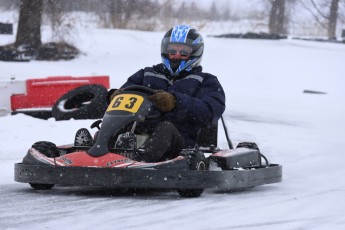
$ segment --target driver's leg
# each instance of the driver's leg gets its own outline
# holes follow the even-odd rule
[[[159,123],[154,129],[151,135],[145,143],[138,149],[136,154],[137,156],[137,160],[141,160],[140,158],[147,162],[156,162],[174,158],[178,156],[180,151],[185,147],[185,143],[183,137],[175,126],[171,122],[165,121]]]

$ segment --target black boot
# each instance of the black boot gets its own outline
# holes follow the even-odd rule
[[[143,149],[140,148],[138,149],[134,152],[133,159],[133,160],[138,161],[144,161],[143,155],[144,155],[146,151]]]

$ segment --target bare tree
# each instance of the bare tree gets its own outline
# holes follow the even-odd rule
[[[51,25],[53,33],[55,33],[58,29],[58,28],[62,23],[62,15],[63,15],[62,11],[62,7],[61,2],[60,2],[53,0],[47,0],[47,4],[46,2],[47,8],[47,12],[51,22]]]
[[[166,19],[168,18],[170,18],[168,19],[173,18],[173,8],[171,2],[172,1],[167,1],[167,2],[163,8],[162,9],[160,13],[161,13],[161,17],[162,16]]]
[[[223,11],[221,15],[221,19],[224,20],[229,20],[231,17],[231,11],[229,7],[229,5],[225,5],[225,3],[222,7]]]
[[[327,35],[329,40],[335,40],[336,38],[336,33],[337,21],[339,16],[338,14],[339,4],[339,0],[325,0],[317,4],[314,0],[309,0],[312,5],[314,10],[303,1],[301,0],[301,4],[312,14],[316,22],[320,25],[327,30]]]
[[[79,50],[72,45],[62,42],[50,42],[43,45],[41,41],[41,26],[43,6],[44,0],[21,0],[17,33],[15,42],[4,46],[0,46],[0,60],[13,61],[28,61],[33,59],[38,60],[62,60],[60,59],[68,60],[72,59],[79,55]]]
[[[328,25],[328,38],[331,40],[336,40],[336,30],[338,15],[339,0],[332,0],[331,2],[330,9]]]
[[[8,10],[18,9],[20,5],[20,0],[1,0],[1,8]]]
[[[127,26],[129,20],[133,13],[137,8],[137,0],[109,0],[106,2],[108,11],[110,14],[112,26],[115,28],[120,28],[124,29],[128,27]]]
[[[179,18],[185,18],[189,15],[189,11],[190,11],[188,7],[187,8],[187,4],[183,1],[179,8],[175,11],[175,13],[174,17]]]
[[[22,0],[20,7],[20,12],[17,32],[15,44],[16,47],[23,45],[27,46],[34,50],[38,49],[41,45],[41,31],[40,26],[41,28],[42,8],[42,0]]]
[[[220,19],[220,14],[217,8],[217,6],[214,0],[211,5],[210,10],[209,10],[207,15],[207,19],[215,21],[213,20],[216,20]]]
[[[286,20],[285,11],[285,0],[270,0],[270,1],[272,5],[270,10],[269,19],[269,33],[274,34],[286,34],[287,32],[287,30],[285,24],[285,18]]]
[[[203,10],[199,8],[199,4],[197,4],[194,0],[187,9],[186,16],[184,17],[187,17],[192,20],[198,20],[204,16],[205,15],[207,14],[203,11]]]

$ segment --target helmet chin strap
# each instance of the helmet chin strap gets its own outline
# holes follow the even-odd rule
[[[163,62],[165,66],[169,71],[171,75],[171,76],[175,77],[179,75],[181,71],[185,70],[189,72],[192,68],[193,64],[195,61],[195,59],[186,60],[176,59],[168,60],[170,59],[163,58]]]
[[[183,60],[177,59],[171,59],[170,61],[170,65],[173,72],[176,72],[180,66],[182,61]]]

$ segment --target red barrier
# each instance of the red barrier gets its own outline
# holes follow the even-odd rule
[[[19,109],[29,108],[33,108],[52,107],[59,98],[69,91],[83,85],[93,84],[97,84],[102,85],[108,89],[110,89],[109,76],[100,76],[80,77],[62,76],[57,77],[51,77],[36,79],[28,79],[26,82],[26,94],[19,94],[11,96],[11,107],[12,111]]]

